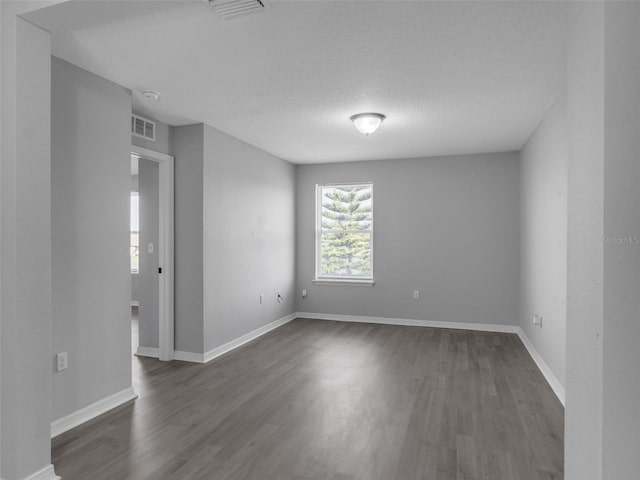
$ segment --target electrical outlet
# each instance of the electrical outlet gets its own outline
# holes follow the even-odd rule
[[[419,299],[420,297],[420,291],[418,290],[414,290],[413,293],[413,299]]]
[[[56,371],[59,372],[66,370],[68,367],[68,353],[66,352],[61,352],[56,355]]]

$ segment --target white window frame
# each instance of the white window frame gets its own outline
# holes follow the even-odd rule
[[[374,222],[373,218],[374,206],[373,182],[367,181],[363,182],[350,182],[332,183],[316,184],[316,202],[315,235],[316,239],[315,248],[315,273],[314,284],[323,285],[341,285],[372,286],[375,284],[374,275],[374,244],[373,240],[374,232]],[[322,226],[322,189],[328,187],[339,187],[342,186],[366,186],[371,188],[372,193],[371,202],[372,216],[370,230],[370,275],[366,277],[355,277],[333,276],[321,275],[321,269],[322,255],[321,248]],[[362,233],[362,231],[348,231],[346,232]],[[341,229],[340,233],[344,233],[345,231]]]

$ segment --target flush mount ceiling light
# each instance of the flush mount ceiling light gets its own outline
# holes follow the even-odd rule
[[[357,130],[364,134],[368,136],[370,134],[374,132],[378,129],[385,118],[385,115],[378,113],[362,113],[351,116],[350,118],[354,124]]]
[[[152,90],[144,90],[140,93],[147,99],[151,100],[155,100],[157,101],[160,97],[160,96],[159,92]]]

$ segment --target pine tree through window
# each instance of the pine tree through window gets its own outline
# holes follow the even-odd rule
[[[316,248],[317,252],[316,279],[332,279],[373,280],[372,251],[373,229],[373,185],[369,183],[361,184],[317,185],[317,235]]]

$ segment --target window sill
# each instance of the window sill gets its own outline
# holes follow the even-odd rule
[[[322,278],[320,279],[316,278],[312,280],[314,284],[319,285],[326,285],[337,286],[341,285],[358,286],[372,286],[375,284],[375,280],[371,279],[338,279]]]

